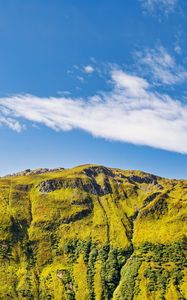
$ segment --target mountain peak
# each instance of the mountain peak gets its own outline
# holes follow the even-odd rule
[[[110,300],[137,299],[132,296],[138,294],[139,299],[158,299],[156,295],[163,295],[167,299],[173,299],[167,297],[168,293],[172,295],[174,289],[178,299],[183,295],[186,300],[187,283],[186,279],[187,269],[186,261],[187,245],[186,234],[187,230],[186,213],[186,182],[167,179],[139,171],[123,170],[96,165],[82,165],[71,169],[57,168],[53,169],[41,168],[33,170],[28,169],[5,178],[0,178],[0,206],[1,210],[0,223],[0,275],[1,280],[0,293],[0,299],[65,299],[95,299]]]

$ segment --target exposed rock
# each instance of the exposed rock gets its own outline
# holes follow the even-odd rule
[[[85,209],[79,212],[78,212],[75,214],[63,219],[61,222],[63,224],[69,224],[69,223],[77,221],[82,219],[86,217],[90,214],[92,213],[92,207],[89,207]]]
[[[147,197],[144,201],[144,206],[145,206],[151,202],[159,195],[160,195],[160,192],[156,192],[152,194]]]
[[[62,279],[66,274],[66,271],[64,270],[57,270],[56,274],[58,278]]]
[[[27,169],[16,173],[5,175],[7,176],[3,176],[6,177],[19,176],[23,176],[28,175],[31,171],[31,169]]]
[[[27,173],[27,175],[33,175],[43,174],[50,171],[48,168],[37,168],[39,169],[32,170],[28,173],[30,174]]]
[[[100,185],[100,193],[104,195],[111,193],[112,193],[112,189],[108,178],[107,177],[104,179],[104,183],[102,188]]]
[[[103,187],[97,183],[95,179],[90,180],[90,182],[86,182],[79,178],[71,179],[64,179],[66,180],[60,179],[51,179],[43,181],[37,186],[40,192],[44,193],[48,193],[57,190],[61,189],[70,188],[74,189],[79,188],[85,191],[86,192],[101,196],[106,194],[111,193],[112,190],[109,181],[106,179],[104,183]]]
[[[166,194],[162,195],[161,195],[159,199],[153,203],[152,204],[151,206],[147,207],[141,211],[141,218],[142,216],[144,217],[148,216],[153,217],[157,219],[158,219],[163,215],[165,214],[168,208],[168,205],[166,200],[168,197],[168,195]]]
[[[80,205],[78,206],[85,205],[90,205],[92,201],[91,198],[85,198],[87,199],[79,200],[74,200],[70,203],[73,205]]]
[[[155,184],[159,183],[157,181],[157,177],[155,175],[149,174],[151,175],[147,174],[149,175],[142,177],[135,175],[129,176],[128,178],[130,182],[142,183],[151,184],[151,183]]]
[[[114,175],[112,171],[110,171],[112,170],[102,166],[94,166],[92,167],[91,167],[84,169],[84,173],[88,176],[91,177],[95,177],[99,174],[105,174],[103,175],[114,177]]]
[[[16,173],[5,175],[7,176],[3,176],[6,178],[7,177],[19,176],[34,175],[38,175],[43,174],[49,172],[53,172],[62,171],[65,169],[61,167],[58,168],[51,169],[47,168],[43,168],[33,169],[35,170],[27,169]]]
[[[32,184],[27,185],[25,184],[19,184],[21,185],[16,185],[15,189],[16,187],[16,190],[27,192],[32,188]]]
[[[118,174],[118,177],[123,178],[123,179],[126,178],[123,174],[119,173],[121,174]]]
[[[43,181],[37,186],[40,192],[44,193],[48,193],[54,191],[58,189],[61,189],[63,185],[63,181],[58,179],[49,179],[51,180],[47,180]]]

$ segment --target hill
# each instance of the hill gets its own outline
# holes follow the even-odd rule
[[[164,299],[168,300],[187,299],[187,181],[166,179],[139,171],[126,171],[94,165],[85,165],[70,169],[60,169],[50,170],[46,169],[30,170],[9,176],[0,179],[0,299],[37,299],[48,300],[52,299],[85,300],[90,299],[103,300],[107,299],[120,300],[151,300]]]

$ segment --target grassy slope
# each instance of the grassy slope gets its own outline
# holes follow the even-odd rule
[[[0,299],[75,299],[79,300],[94,299],[125,299],[129,300],[134,299],[140,300],[145,299],[187,299],[187,265],[186,261],[187,249],[187,182],[160,178],[138,171],[125,171],[89,165],[72,169],[46,173],[38,175],[32,174],[25,176],[15,176],[0,179]]]

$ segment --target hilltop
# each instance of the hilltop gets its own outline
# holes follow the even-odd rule
[[[68,299],[85,300],[90,299],[103,300],[107,299],[122,300],[187,299],[187,180],[172,180],[139,171],[128,171],[96,165],[85,165],[69,169],[60,168],[52,170],[46,169],[28,170],[0,178],[0,287],[0,299]]]

